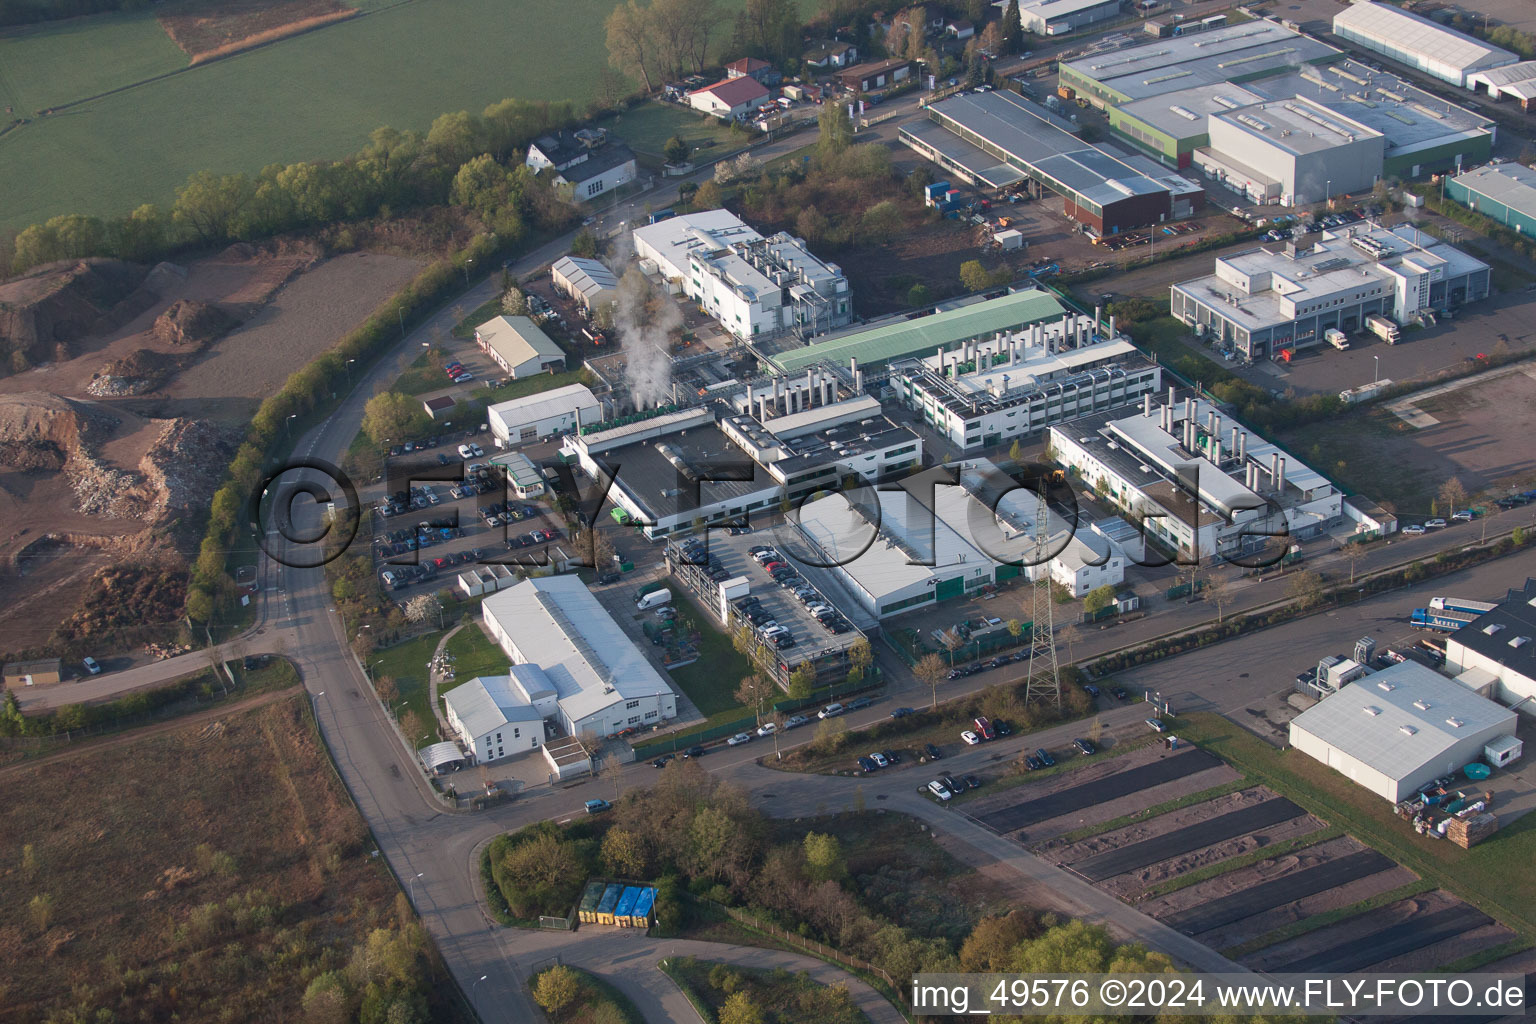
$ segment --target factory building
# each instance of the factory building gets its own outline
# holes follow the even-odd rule
[[[1470,74],[1467,79],[1467,86],[1474,91],[1482,91],[1495,101],[1512,98],[1518,102],[1523,110],[1530,111],[1536,98],[1536,61],[1524,61],[1515,64],[1511,64]]]
[[[583,425],[599,422],[602,418],[602,405],[587,386],[577,383],[492,405],[487,409],[487,419],[498,446],[511,447],[579,429]]]
[[[992,339],[969,342],[953,352],[943,351],[893,366],[890,382],[900,400],[923,417],[925,423],[965,452],[1041,433],[1053,423],[1138,402],[1142,396],[1161,389],[1161,368],[1141,355],[1134,346],[1100,318],[1071,314],[1054,323],[1037,323],[1023,330],[1004,332]]]
[[[1170,286],[1171,313],[1220,348],[1248,359],[1288,360],[1296,349],[1320,345],[1330,327],[1352,334],[1365,329],[1366,316],[1384,314],[1399,324],[1412,323],[1425,314],[1485,298],[1490,290],[1490,266],[1405,224],[1392,230],[1364,221],[1323,232],[1314,240],[1296,240],[1216,258],[1214,274]]]
[[[1481,41],[1393,5],[1358,0],[1333,16],[1333,33],[1339,37],[1429,75],[1459,86],[1470,86],[1469,77],[1487,70],[1517,63],[1520,59],[1516,54]]]
[[[921,437],[884,417],[878,400],[868,396],[845,397],[835,376],[813,368],[798,378],[774,377],[742,392],[730,402],[721,401],[568,437],[563,450],[592,478],[615,478],[609,496],[626,520],[640,526],[649,540],[691,530],[697,522],[712,524],[740,518],[758,510],[779,509],[786,500],[794,502],[819,489],[838,487],[844,477],[855,474],[872,481],[908,472],[922,457]]]
[[[669,218],[634,230],[635,249],[643,267],[672,282],[733,335],[741,340],[766,339],[788,333],[805,338],[850,323],[853,315],[850,287],[840,268],[811,254],[802,240],[780,233],[766,239],[726,210],[714,210]]]
[[[883,618],[933,604],[977,595],[983,588],[1018,579],[1052,578],[1078,598],[1101,585],[1117,585],[1124,580],[1125,558],[1102,536],[1049,513],[1040,531],[1036,529],[1037,498],[989,462],[956,466],[953,482],[940,482],[927,473],[878,490],[832,492],[803,506],[794,519],[813,564],[829,565],[841,583],[873,617]]]
[[[1407,799],[1438,777],[1459,774],[1462,767],[1485,758],[1486,748],[1516,734],[1516,714],[1410,659],[1347,684],[1294,718],[1289,725],[1289,745],[1346,776],[1350,780],[1394,804]]]
[[[1022,183],[1063,196],[1066,215],[1101,236],[1189,215],[1203,203],[1203,191],[1197,184],[1164,169],[1138,166],[1126,155],[1086,143],[1037,114],[1028,101],[1010,91],[958,94],[928,106],[930,121],[910,124],[898,131],[901,141],[951,174],[984,187],[1002,188]]]
[[[1044,36],[1063,35],[1108,20],[1119,18],[1122,12],[1120,0],[1020,0],[1018,7],[1021,25],[1025,31]],[[1002,17],[1012,0],[994,0],[993,5]]]
[[[993,298],[967,298],[937,305],[931,314],[912,318],[902,313],[864,324],[857,328],[815,340],[811,345],[789,349],[769,356],[771,363],[787,374],[794,374],[821,363],[840,367],[852,363],[869,370],[884,367],[890,363],[957,346],[1061,318],[1066,310],[1052,293],[1042,289],[1028,288]]]
[[[1395,75],[1346,58],[1343,52],[1274,24],[1250,22],[1200,34],[1164,39],[1064,64],[1062,76],[1085,98],[1106,109],[1112,130],[1139,150],[1177,169],[1198,164],[1207,174],[1249,194],[1255,202],[1278,201],[1289,179],[1306,179],[1308,166],[1322,175],[1318,190],[1338,194],[1373,183],[1377,176],[1411,178],[1488,160],[1497,135],[1492,119],[1450,103]],[[1350,167],[1349,161],[1374,154],[1373,136],[1381,136],[1381,158],[1375,166]],[[1241,120],[1243,114],[1275,124],[1267,131]],[[1250,108],[1259,103],[1279,112],[1272,119]],[[1320,125],[1307,118],[1320,108],[1328,123]],[[1285,108],[1288,103],[1302,107],[1299,115]]]
[[[1500,701],[1527,715],[1536,715],[1536,579],[1528,578],[1522,587],[1510,589],[1497,607],[1480,616],[1450,635],[1446,643],[1446,670],[1457,673],[1460,681],[1479,690],[1486,689]]]
[[[1379,179],[1385,154],[1385,135],[1320,104],[1299,98],[1276,103],[1265,102],[1211,114],[1208,119],[1209,146],[1196,150],[1194,162],[1206,175],[1258,203],[1278,203],[1284,206],[1306,206],[1336,195],[1369,188]]]
[[[1148,394],[1137,411],[1098,413],[1049,428],[1052,458],[1082,478],[1099,496],[1145,524],[1145,536],[1182,558],[1228,557],[1265,548],[1272,536],[1314,537],[1341,520],[1343,495],[1332,483],[1298,459],[1228,418],[1206,399],[1190,393],[1179,397],[1171,387],[1165,404]]]
[[[595,259],[567,256],[555,262],[551,268],[552,283],[557,290],[571,298],[584,308],[591,311],[601,306],[614,303],[617,299],[617,278],[607,266]]]
[[[1454,176],[1445,183],[1446,196],[1514,231],[1527,235],[1536,235],[1536,171],[1521,164],[1505,163],[1480,167]]]

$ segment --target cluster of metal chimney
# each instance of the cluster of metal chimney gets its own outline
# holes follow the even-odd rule
[[[765,391],[751,396],[751,412],[761,421],[765,421],[771,416],[787,415],[806,410],[816,405],[830,405],[837,400],[837,383],[834,375],[815,368],[807,370],[803,381],[790,382],[788,378],[781,376],[774,376],[772,393]]]
[[[1060,331],[1048,332],[1046,323],[1038,322],[1018,332],[999,334],[991,344],[970,339],[951,352],[941,345],[937,347],[938,369],[941,376],[958,377],[962,365],[973,364],[979,369],[1003,363],[1014,363],[1022,360],[1029,349],[1038,348],[1049,354],[1086,347],[1093,343],[1093,338],[1102,322],[1102,307],[1096,307],[1093,318],[1073,313],[1059,322]],[[1110,316],[1107,337],[1115,337],[1115,318]]]
[[[1245,487],[1257,493],[1266,481],[1270,489],[1277,493],[1283,492],[1285,483],[1285,458],[1277,452],[1273,453],[1268,471],[1257,461],[1249,461],[1246,449],[1248,433],[1237,425],[1231,425],[1229,446],[1223,446],[1222,435],[1223,421],[1217,410],[1209,409],[1207,413],[1205,428],[1209,449],[1204,455],[1219,468],[1229,458],[1235,458],[1243,468]],[[1198,457],[1201,453],[1199,446],[1200,432],[1196,414],[1197,405],[1193,396],[1185,396],[1182,417],[1175,419],[1175,388],[1169,387],[1167,403],[1157,406],[1161,430],[1174,436],[1176,423],[1181,444],[1190,457]],[[1143,396],[1142,415],[1149,419],[1153,416],[1154,398],[1150,392]]]

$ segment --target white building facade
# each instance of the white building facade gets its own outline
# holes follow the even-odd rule
[[[569,433],[585,425],[599,422],[602,418],[602,405],[587,386],[577,383],[493,405],[487,411],[487,418],[495,439],[503,448],[530,443],[553,435]]]

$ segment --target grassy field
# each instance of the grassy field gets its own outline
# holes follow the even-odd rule
[[[1256,782],[1262,782],[1324,820],[1457,895],[1530,938],[1536,935],[1536,881],[1525,868],[1536,858],[1536,815],[1526,815],[1470,851],[1448,842],[1432,842],[1416,835],[1393,812],[1392,805],[1296,750],[1281,751],[1218,716],[1203,713],[1179,716],[1178,734],[1217,755]]]
[[[368,830],[342,787],[308,718],[306,698],[297,689],[215,715],[110,741],[33,766],[7,770],[6,789],[16,793],[68,792],[81,797],[73,800],[13,799],[0,803],[0,857],[8,882],[0,888],[0,942],[7,964],[3,997],[7,1020],[86,1019],[214,1021],[299,1019],[306,983],[321,971],[342,968],[372,928],[392,928],[398,888],[382,861],[369,856]],[[440,979],[428,1011],[432,1020],[462,1020],[447,979]]]
[[[423,729],[434,729],[435,717],[430,706],[427,666],[442,636],[441,632],[432,632],[412,640],[373,654],[368,663],[375,680],[388,676],[395,680],[398,694],[394,709],[399,716],[413,711],[423,724]]]
[[[706,717],[733,711],[746,712],[733,696],[743,677],[753,672],[751,662],[733,647],[730,637],[711,623],[702,612],[688,604],[683,604],[679,611],[686,609],[701,635],[699,659],[693,663],[671,671],[671,678]]]
[[[166,77],[37,121],[0,139],[0,178],[8,189],[0,227],[20,227],[66,211],[117,216],[144,202],[167,203],[190,174],[204,169],[255,172],[270,163],[343,156],[354,151],[381,125],[424,130],[438,114],[465,109],[476,112],[501,98],[589,100],[606,51],[603,24],[613,0],[527,0],[512,7],[496,0],[467,0],[447,5],[418,0]],[[119,33],[98,29],[94,18],[78,22],[76,41],[47,32],[0,51],[4,89],[24,102],[55,104],[126,80],[113,64],[154,73],[183,58],[166,37],[154,38],[147,20],[125,19]],[[47,81],[64,71],[76,78],[73,87]],[[720,5],[729,15],[741,4],[732,0]],[[35,42],[42,56],[23,52]]]
[[[1289,449],[1335,479],[1351,493],[1366,494],[1379,501],[1391,501],[1398,510],[1428,509],[1443,479],[1427,476],[1420,465],[1386,455],[1386,449],[1406,443],[1399,439],[1414,432],[1404,421],[1379,406],[1350,412],[1345,416],[1284,431],[1279,439]]]
[[[669,959],[662,969],[676,982],[705,1019],[718,1019],[728,999],[737,992],[762,1012],[761,1019],[767,1024],[797,1024],[802,1021],[815,1021],[819,1024],[867,1024],[868,1018],[852,1001],[845,988],[831,989],[812,980],[807,974],[730,965],[686,957]]]
[[[14,107],[13,117],[31,117],[43,110],[75,102],[188,66],[188,58],[162,29],[153,13],[146,11],[131,13],[111,13],[7,30],[0,34],[0,106]]]
[[[675,135],[687,142],[699,159],[715,159],[735,152],[745,147],[747,136],[733,132],[718,119],[700,114],[678,104],[649,101],[622,114],[600,120],[597,124],[624,139],[638,155],[657,167],[661,164],[666,141]]]

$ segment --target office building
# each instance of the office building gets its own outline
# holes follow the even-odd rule
[[[558,434],[566,433],[602,420],[602,405],[587,386],[577,383],[492,405],[487,411],[487,419],[498,446],[507,447],[529,443]]]

